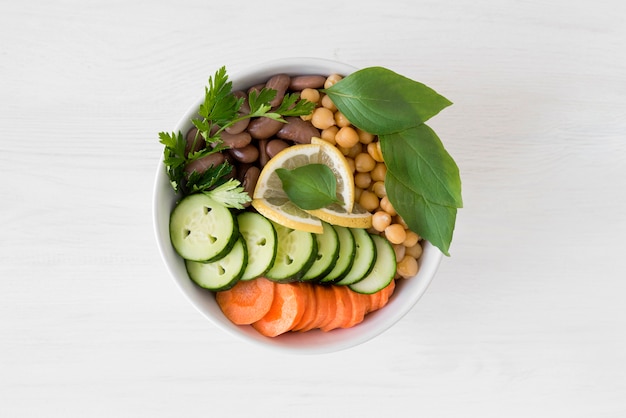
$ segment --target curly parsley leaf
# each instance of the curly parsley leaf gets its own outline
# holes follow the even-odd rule
[[[245,204],[251,201],[251,197],[246,193],[239,180],[233,179],[229,179],[228,181],[210,190],[203,192],[206,194],[225,205],[227,207],[237,209],[244,209],[244,204]]]

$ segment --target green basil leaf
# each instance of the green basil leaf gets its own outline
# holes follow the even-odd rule
[[[456,208],[437,204],[429,201],[422,196],[415,193],[407,183],[408,177],[396,175],[388,171],[386,177],[385,183],[387,194],[395,209],[402,217],[411,230],[415,232],[441,250],[444,255],[449,256],[449,249],[453,234],[457,210]]]
[[[347,76],[332,86],[324,90],[330,97],[339,110],[343,113],[352,124],[363,130],[376,135],[387,134],[401,131],[421,124],[437,114],[452,103],[429,87],[423,84],[405,77],[385,68],[379,67],[369,67],[357,71]]]
[[[331,169],[327,166],[323,164],[307,164],[291,170],[280,168],[275,171],[282,182],[283,189],[292,202],[302,209],[307,210],[318,209],[337,202],[336,189],[337,180]]]
[[[440,205],[461,208],[463,205],[461,193],[461,181],[458,167],[453,159],[445,149],[441,141],[432,129],[423,124],[416,127],[410,128],[401,132],[379,136],[383,158],[387,166],[387,170],[396,176],[404,179],[411,193],[422,196],[430,202]]]

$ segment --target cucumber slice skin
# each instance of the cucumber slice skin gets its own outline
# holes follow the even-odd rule
[[[325,222],[321,222],[324,230],[322,234],[313,234],[317,241],[318,250],[314,262],[307,272],[302,276],[301,281],[316,281],[327,275],[333,268],[339,256],[339,239],[336,230],[329,224]]]
[[[364,294],[372,294],[377,292],[389,285],[395,276],[397,268],[395,252],[391,244],[384,237],[377,235],[371,235],[377,249],[378,255],[375,263],[370,273],[358,282],[348,286],[350,289],[356,292]]]
[[[240,280],[250,280],[263,275],[272,267],[276,258],[278,243],[277,233],[272,223],[266,217],[254,212],[243,212],[236,216],[240,234],[245,240],[248,251],[248,262],[244,272]]]
[[[361,280],[370,273],[376,261],[377,257],[376,247],[371,235],[364,229],[352,229],[356,245],[356,251],[352,267],[343,278],[335,283],[337,285],[350,285],[356,283]]]
[[[239,234],[236,219],[228,208],[202,193],[196,193],[184,197],[176,206],[170,216],[170,239],[176,252],[184,259],[199,262],[211,262],[219,259],[228,254],[237,241]]]
[[[355,240],[350,228],[341,226],[333,225],[339,240],[339,252],[337,260],[333,268],[323,277],[319,278],[319,283],[326,284],[332,284],[341,280],[353,265],[356,249]]]
[[[305,231],[294,230],[272,222],[277,234],[278,243],[277,254],[273,266],[266,272],[265,277],[278,283],[287,283],[297,281],[307,272],[315,260],[317,255],[317,242],[313,234]],[[291,244],[295,241],[295,245]]]
[[[247,251],[244,239],[239,238],[233,246],[230,252],[226,255],[218,260],[209,263],[205,263],[188,260],[185,261],[186,269],[191,280],[201,287],[213,291],[220,291],[232,288],[240,279],[244,271],[247,264]]]

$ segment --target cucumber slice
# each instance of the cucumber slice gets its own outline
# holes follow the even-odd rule
[[[271,280],[283,283],[299,280],[308,270],[314,261],[317,255],[317,243],[312,233],[298,230],[294,230],[272,222],[277,233],[278,245],[276,257],[273,266],[266,272],[265,277]]]
[[[248,252],[247,266],[240,280],[249,280],[264,275],[273,264],[276,257],[277,247],[277,234],[271,222],[263,216],[254,212],[244,212],[236,216],[240,234],[244,238]]]
[[[215,262],[204,263],[186,260],[186,266],[189,276],[195,283],[204,288],[214,291],[225,290],[234,286],[238,281],[243,273],[247,263],[247,252],[243,237],[237,240],[229,253]]]
[[[390,243],[384,237],[377,235],[372,235],[373,240],[378,254],[376,261],[370,273],[360,281],[349,286],[350,289],[358,293],[371,294],[376,292],[384,288],[391,283],[395,276],[397,267],[395,251]]]
[[[236,221],[229,209],[201,192],[187,196],[181,200],[171,213],[169,226],[172,245],[179,255],[187,260],[202,262],[209,262],[219,259],[229,252],[237,240],[239,234]]]
[[[330,284],[335,282],[341,280],[350,269],[352,267],[356,250],[356,246],[354,236],[349,228],[335,225],[333,227],[337,234],[339,242],[339,252],[337,260],[332,270],[319,280],[320,283]]]
[[[341,285],[350,285],[359,281],[365,277],[372,269],[377,257],[376,248],[372,239],[372,237],[365,229],[355,228],[351,230],[351,231],[355,239],[356,250],[352,266],[343,278],[334,284]]]
[[[314,262],[307,272],[303,276],[301,280],[304,281],[309,281],[318,279],[325,276],[334,266],[339,254],[339,241],[337,233],[331,225],[325,222],[322,222],[323,230],[323,234],[313,234],[317,241],[317,254]]]

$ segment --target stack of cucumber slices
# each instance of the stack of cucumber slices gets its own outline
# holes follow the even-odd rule
[[[172,212],[170,220],[170,235],[173,247],[184,260],[190,278],[199,286],[214,291],[227,290],[240,280],[249,280],[262,276],[279,283],[306,281],[322,284],[346,285],[356,292],[367,294],[375,293],[385,287],[393,280],[396,273],[396,259],[394,250],[388,241],[379,235],[369,233],[364,229],[350,228],[323,223],[323,233],[319,234],[292,229],[278,224],[253,211],[235,212],[205,194],[199,193],[185,196]]]

